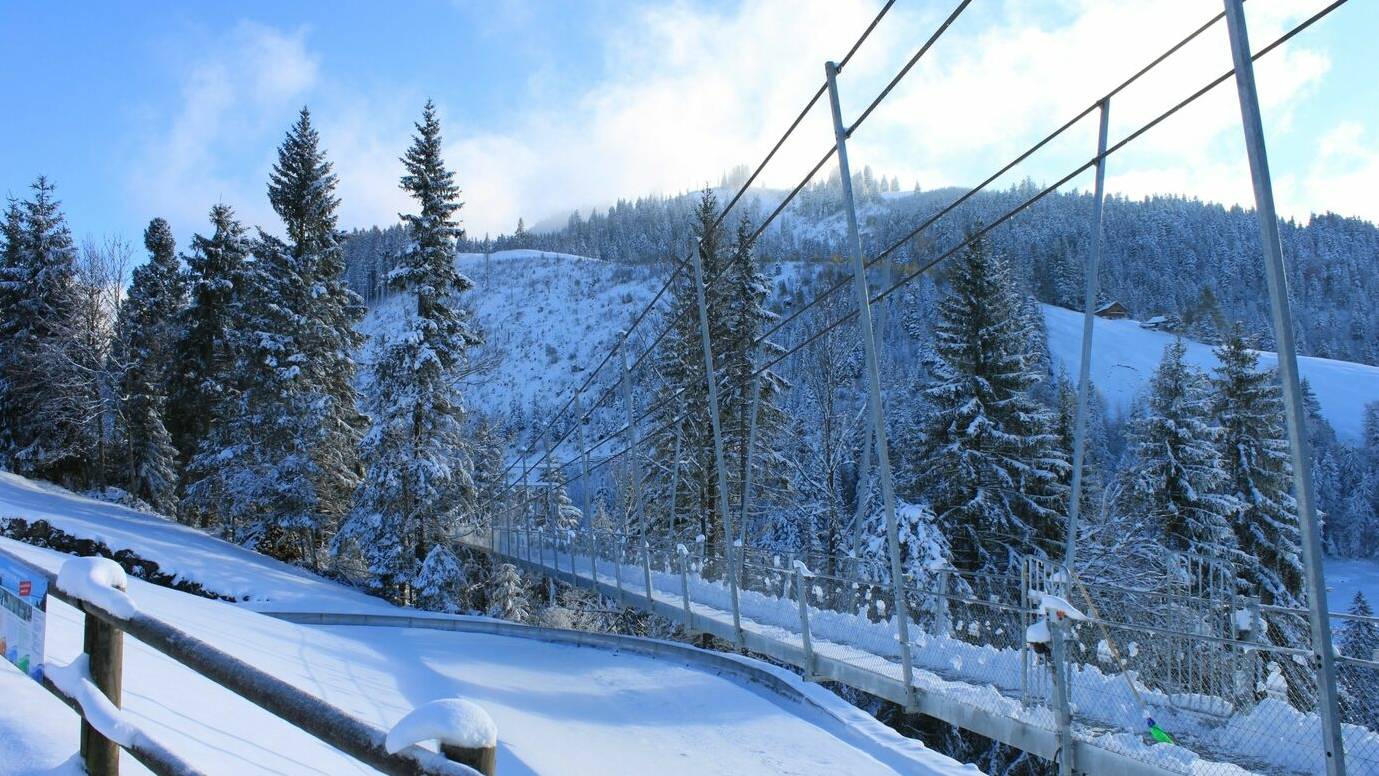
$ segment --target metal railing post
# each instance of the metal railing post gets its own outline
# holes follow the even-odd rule
[[[907,706],[914,708],[914,691],[909,632],[909,615],[904,588],[904,571],[900,556],[894,487],[885,428],[884,406],[881,391],[878,345],[870,309],[870,295],[858,226],[846,145],[849,132],[843,125],[837,82],[838,66],[829,61],[825,66],[845,210],[847,215],[849,248],[851,253],[857,302],[857,314],[865,351],[872,426],[884,504],[888,547],[895,600],[894,604]]]
[[[644,539],[642,543],[642,563],[644,574],[644,582],[648,607],[648,611],[654,614],[654,602],[650,561],[650,544]]]
[[[666,527],[667,535],[673,537],[677,537],[677,519],[676,521],[679,480],[679,474],[682,450],[682,431],[677,423],[675,434],[675,441],[672,465],[672,472],[668,522]]]
[[[701,247],[697,239],[692,239],[691,244],[701,335],[711,426],[714,444],[719,509],[723,522],[725,574],[728,582],[736,643],[740,648],[744,642],[741,624],[740,606],[734,545],[736,537],[728,501],[726,468],[719,410],[719,398],[709,326],[708,313]]]
[[[1077,399],[1074,423],[1073,467],[1064,564],[1070,571],[1075,568],[1077,533],[1079,521],[1091,382],[1090,375],[1099,268],[1102,245],[1105,170],[1109,115],[1109,97],[1101,101],[1097,154],[1088,264],[1086,268],[1083,326]]]
[[[808,610],[808,591],[806,587],[806,568],[804,562],[796,561],[794,565],[795,586],[797,595],[804,661],[803,670],[805,679],[808,680],[817,675],[811,637]]]
[[[741,503],[739,537],[745,549],[746,544],[748,519],[750,510],[754,477],[753,464],[753,454],[758,426],[758,417],[761,389],[761,375],[753,376],[749,417],[749,426],[745,452],[744,475]],[[743,557],[739,554],[738,561],[739,565],[738,572],[740,578],[742,571]],[[756,358],[754,357],[752,362],[755,373]]]
[[[1295,495],[1298,511],[1312,639],[1313,665],[1317,675],[1319,713],[1328,776],[1341,776],[1347,771],[1337,693],[1335,661],[1326,589],[1321,561],[1321,545],[1311,478],[1311,457],[1306,433],[1305,418],[1283,256],[1257,92],[1242,0],[1224,0],[1246,147],[1257,208],[1267,285],[1270,298],[1278,361],[1292,461]]]
[[[583,415],[578,394],[575,399],[575,413],[578,425],[578,444],[581,450],[582,468],[581,478],[582,504],[582,517],[585,524],[592,527],[592,514],[590,504],[589,453],[586,442],[586,431],[585,427],[587,420]]]
[[[681,543],[678,547],[678,554],[680,562],[680,570],[682,595],[685,618],[685,626],[687,630],[693,630],[693,624],[688,581],[689,551]]]
[[[950,635],[949,609],[949,602],[947,596],[949,589],[950,571],[946,568],[939,570],[937,603],[935,614],[935,627],[936,635],[946,637]]]
[[[1073,756],[1074,749],[1071,722],[1071,712],[1069,695],[1064,622],[1051,615],[1047,618],[1051,639],[1051,664],[1054,695],[1055,714],[1059,744],[1058,763],[1060,776],[1072,776],[1074,767]]]
[[[523,556],[527,562],[531,564],[531,526],[530,499],[531,495],[529,481],[528,463],[525,455],[523,459],[522,482],[522,499],[520,504],[522,512],[522,520],[524,528]]]

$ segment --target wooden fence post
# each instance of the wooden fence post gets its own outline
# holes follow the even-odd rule
[[[123,639],[123,632],[88,612],[84,619],[84,651],[88,657],[91,679],[95,686],[118,708],[121,704]],[[119,746],[99,733],[83,716],[80,727],[80,753],[87,773],[93,776],[119,776]]]
[[[451,760],[474,769],[485,776],[496,776],[497,769],[496,764],[497,746],[475,748],[463,747],[442,743],[440,747],[441,754]]]

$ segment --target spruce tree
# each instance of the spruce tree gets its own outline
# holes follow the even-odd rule
[[[378,588],[398,600],[407,601],[433,549],[451,540],[457,523],[473,499],[473,451],[464,431],[465,409],[457,386],[468,348],[479,342],[473,325],[455,297],[473,286],[454,266],[455,241],[464,234],[456,219],[460,192],[442,158],[440,128],[433,103],[427,102],[412,145],[402,159],[406,170],[400,186],[416,200],[419,212],[402,216],[413,240],[386,279],[391,291],[412,297],[398,334],[377,341],[367,404],[373,423],[360,449],[367,470],[339,539],[354,544],[362,551]]]
[[[743,219],[731,238],[719,222],[719,203],[712,189],[703,190],[692,214],[702,268],[711,347],[719,390],[719,415],[724,447],[729,509],[740,510],[746,481],[752,405],[752,375],[759,365],[781,350],[771,343],[753,344],[775,315],[766,308],[768,288],[755,259],[749,222]],[[681,451],[677,510],[696,517],[697,525],[675,525],[653,515],[656,530],[674,531],[682,536],[705,535],[710,556],[722,554],[725,525],[719,502],[717,473],[705,375],[699,308],[692,259],[682,261],[676,251],[677,273],[671,287],[671,304],[667,315],[672,329],[658,355],[658,413],[648,424],[665,430],[651,442],[654,456],[663,461],[673,458],[678,433]],[[787,486],[777,444],[788,420],[777,404],[786,382],[773,371],[761,375],[756,438],[752,452],[754,502],[761,503],[764,495]],[[658,494],[648,502],[669,504],[668,494]]]
[[[495,570],[489,582],[488,598],[489,602],[488,616],[521,623],[531,617],[531,606],[526,594],[525,585],[516,567],[508,563],[501,563]]]
[[[421,565],[414,582],[416,605],[423,609],[453,613],[461,611],[459,603],[463,596],[466,579],[464,568],[450,548],[443,544],[436,544],[430,550]]]
[[[545,492],[542,507],[543,513],[537,523],[547,528],[562,532],[579,528],[583,518],[581,510],[573,504],[567,493],[566,478],[559,462],[552,455],[547,457],[541,473],[541,484]]]
[[[240,331],[247,302],[250,246],[245,231],[228,205],[220,204],[210,209],[211,237],[194,235],[189,257],[190,302],[180,317],[181,336],[176,345],[170,382],[170,399],[165,423],[184,464],[184,497],[179,506],[179,518],[205,528],[217,525],[227,513],[225,500],[218,496],[224,473],[215,466],[218,454],[241,442],[226,436],[226,426],[235,418],[240,380],[237,361],[247,334]],[[237,536],[236,525],[227,525],[229,536]],[[217,439],[210,439],[214,429]]]
[[[1063,538],[1062,517],[1069,489],[1064,484],[1068,463],[1054,432],[1054,417],[1030,395],[1039,378],[1037,359],[1026,338],[1026,316],[1007,261],[989,251],[983,240],[975,240],[959,257],[950,275],[950,289],[940,306],[940,320],[935,329],[937,360],[934,369],[938,381],[923,392],[934,409],[925,424],[924,454],[913,477],[951,546],[954,566],[963,571],[1006,571],[1010,552],[1046,556]]]
[[[346,510],[359,479],[358,445],[364,424],[356,392],[354,355],[363,342],[355,327],[363,316],[362,300],[344,282],[343,235],[337,228],[337,181],[305,107],[279,149],[268,187],[269,200],[286,227],[286,246],[266,238],[260,240],[268,264],[280,259],[287,271],[277,276],[278,300],[284,307],[279,334],[291,337],[291,360],[300,368],[288,390],[301,396],[285,402],[305,412],[295,417],[305,438],[291,447],[306,450],[311,462],[301,465],[279,462],[311,476],[300,488],[309,492],[314,514],[298,529],[310,532],[313,546],[329,536]]]
[[[17,442],[15,434],[19,420],[17,405],[12,400],[10,383],[19,362],[23,324],[19,306],[25,286],[23,214],[18,201],[11,198],[7,204],[4,221],[0,226],[0,322],[0,468],[13,469]]]
[[[1215,352],[1219,363],[1212,381],[1215,392],[1215,415],[1222,429],[1217,445],[1226,475],[1226,487],[1236,500],[1236,510],[1230,517],[1240,555],[1237,571],[1249,594],[1259,596],[1264,604],[1294,606],[1301,600],[1303,570],[1296,503],[1289,492],[1292,476],[1281,394],[1274,375],[1258,369],[1258,354],[1246,346],[1242,328],[1238,325],[1229,330]]]
[[[777,373],[769,370],[760,375],[757,402],[753,404],[753,375],[758,367],[783,351],[778,345],[768,342],[753,344],[777,315],[766,308],[769,288],[759,269],[753,248],[751,224],[745,216],[738,222],[730,255],[724,268],[722,313],[727,317],[722,352],[716,361],[722,387],[720,408],[729,423],[729,451],[736,476],[732,486],[738,504],[744,497],[750,463],[752,487],[751,503],[760,504],[766,501],[766,494],[782,494],[789,486],[777,442],[786,432],[789,420],[779,406],[779,398],[787,387],[786,381]],[[755,408],[756,436],[751,438],[752,412]],[[749,526],[740,525],[738,530],[745,533]]]
[[[671,328],[657,356],[657,373],[660,378],[654,407],[659,408],[647,425],[666,430],[651,442],[657,460],[673,460],[677,433],[680,438],[679,492],[676,497],[677,511],[691,517],[689,526],[665,522],[656,527],[684,536],[705,535],[708,556],[722,555],[724,517],[721,513],[693,260],[674,250],[675,272],[670,289],[670,303],[666,318]],[[710,342],[718,371],[729,337],[726,298],[727,282],[716,282],[726,265],[723,229],[717,224],[718,202],[711,189],[704,189],[694,210],[693,219],[704,283]],[[737,427],[726,419],[733,417],[720,394],[720,424],[725,436]],[[656,494],[648,503],[670,503],[669,494]],[[725,450],[733,449],[725,440]]]
[[[116,367],[118,371],[119,424],[124,448],[128,491],[165,513],[173,512],[177,479],[177,454],[164,420],[168,393],[168,368],[171,346],[176,340],[176,326],[184,298],[184,286],[171,230],[166,220],[154,218],[145,231],[144,241],[150,255],[148,263],[136,269],[116,323]]]
[[[1343,662],[1338,667],[1338,679],[1345,703],[1342,709],[1349,721],[1362,725],[1379,732],[1379,669]],[[1374,613],[1362,592],[1356,591],[1347,613],[1361,619],[1347,620],[1338,633],[1337,648],[1341,656],[1364,661],[1379,661],[1379,621],[1374,620]]]
[[[232,297],[224,339],[232,356],[227,389],[213,403],[209,428],[188,466],[185,505],[192,513],[210,513],[228,539],[290,562],[315,563],[320,513],[314,484],[320,477],[309,446],[311,424],[321,422],[319,400],[306,387],[301,349],[298,344],[300,316],[295,315],[292,294],[302,287],[302,279],[295,272],[299,265],[281,242],[262,234],[253,248],[255,260],[244,264],[236,294]]]
[[[81,364],[74,335],[79,330],[76,249],[50,182],[42,176],[32,185],[33,197],[21,203],[17,219],[12,208],[6,220],[6,286],[12,307],[4,313],[6,345],[14,349],[5,355],[5,401],[11,443],[10,462],[17,472],[28,476],[77,484],[88,468],[87,453],[92,447],[85,394],[88,383]]]
[[[1179,339],[1165,349],[1163,360],[1151,380],[1147,404],[1130,425],[1132,463],[1126,471],[1125,506],[1141,515],[1149,525],[1159,526],[1166,548],[1231,563],[1237,560],[1236,542],[1229,521],[1238,504],[1227,492],[1227,477],[1217,447],[1221,430],[1212,423],[1210,402],[1204,376],[1185,362],[1186,346]]]

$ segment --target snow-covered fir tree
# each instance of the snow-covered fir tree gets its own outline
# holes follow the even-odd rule
[[[165,422],[184,465],[189,462],[209,432],[214,418],[234,392],[236,347],[232,337],[246,290],[246,265],[250,252],[250,245],[245,231],[228,205],[219,204],[211,208],[209,217],[212,228],[210,236],[193,235],[191,252],[187,257],[190,301],[180,316],[181,336],[176,345],[169,377],[169,400]],[[189,513],[183,517],[204,525],[215,513],[214,504],[204,504],[207,509],[196,515]]]
[[[170,515],[175,507],[178,476],[177,452],[165,423],[168,394],[168,366],[185,295],[185,287],[170,227],[164,219],[154,218],[144,232],[144,242],[149,254],[149,262],[133,271],[131,283],[117,319],[115,363],[118,373],[119,422],[128,492]]]
[[[1379,669],[1343,662],[1338,666],[1337,677],[1342,693],[1342,714],[1349,721],[1379,732]],[[1341,656],[1366,661],[1379,661],[1379,626],[1374,619],[1374,612],[1362,592],[1356,591],[1347,613],[1361,619],[1348,619],[1340,629],[1335,645]]]
[[[754,259],[750,225],[742,221],[732,243],[719,221],[719,202],[711,189],[702,191],[692,217],[702,266],[710,340],[719,392],[719,414],[725,452],[729,509],[740,508],[745,483],[752,403],[751,373],[777,349],[768,343],[759,348],[753,344],[774,315],[764,306],[768,289]],[[659,408],[650,425],[665,430],[651,442],[657,461],[673,460],[678,438],[681,455],[678,479],[677,510],[690,519],[658,515],[659,528],[684,536],[705,535],[711,556],[722,552],[724,521],[720,506],[693,263],[679,250],[672,252],[678,270],[670,290],[671,301],[667,316],[671,330],[658,354],[657,372],[660,378],[655,405]],[[786,422],[776,400],[785,383],[769,371],[761,376],[756,438],[752,458],[755,499],[761,494],[784,487],[781,459],[774,444]],[[668,494],[653,501],[669,505]],[[660,484],[668,489],[671,477]]]
[[[777,442],[786,431],[790,421],[779,406],[781,396],[788,387],[780,375],[770,369],[755,378],[760,384],[753,385],[756,370],[784,350],[770,341],[753,344],[777,316],[766,307],[769,287],[759,268],[753,247],[751,222],[744,216],[739,218],[721,284],[725,285],[721,314],[728,316],[722,352],[716,355],[715,364],[723,390],[720,394],[720,411],[725,421],[733,424],[729,437],[732,446],[728,451],[737,474],[732,487],[740,505],[742,499],[759,507],[743,517],[738,528],[744,535],[755,521],[760,506],[781,499],[790,486]],[[750,478],[752,494],[744,493]]]
[[[575,506],[568,494],[563,466],[556,459],[554,455],[548,455],[541,471],[540,483],[543,491],[541,502],[541,516],[539,522],[541,526],[563,532],[579,528],[583,518],[581,510]]]
[[[1130,426],[1132,462],[1124,473],[1123,508],[1137,513],[1149,525],[1159,528],[1166,548],[1234,564],[1239,553],[1229,519],[1238,510],[1237,501],[1226,491],[1229,486],[1217,447],[1221,433],[1212,420],[1210,398],[1204,375],[1185,362],[1186,347],[1180,339],[1166,348],[1163,359],[1151,380],[1147,402]]]
[[[446,544],[435,544],[423,560],[412,584],[415,602],[418,607],[429,610],[456,613],[461,611],[460,602],[463,598],[467,577],[464,566]]]
[[[18,201],[12,197],[7,203],[4,220],[0,225],[0,468],[15,469],[13,455],[17,450],[17,432],[19,405],[12,398],[11,382],[19,365],[24,321],[18,313],[26,283],[24,256],[24,233],[23,212]]]
[[[1053,431],[1054,417],[1030,395],[1040,376],[1035,365],[1037,356],[1028,345],[1023,305],[1007,262],[977,239],[956,259],[950,278],[950,290],[940,306],[940,320],[935,329],[937,355],[936,382],[923,391],[934,410],[925,423],[924,451],[910,479],[934,512],[939,526],[951,546],[953,566],[963,571],[1006,571],[1009,553],[1049,555],[1063,537],[1062,515],[1068,492],[1064,483],[1068,462]]]
[[[1229,330],[1215,352],[1219,364],[1211,381],[1215,395],[1214,413],[1221,429],[1217,444],[1226,477],[1226,488],[1234,497],[1237,509],[1229,517],[1240,553],[1236,569],[1249,595],[1258,595],[1266,605],[1297,606],[1301,598],[1303,574],[1298,516],[1294,499],[1289,492],[1292,478],[1281,393],[1275,375],[1258,369],[1258,354],[1248,347],[1242,329],[1237,325]]]
[[[366,405],[373,421],[360,450],[367,469],[336,545],[352,543],[364,554],[376,587],[397,600],[408,602],[435,547],[446,545],[474,495],[472,445],[465,435],[465,410],[457,385],[468,349],[479,341],[470,319],[455,297],[473,286],[454,266],[455,239],[463,233],[456,219],[460,192],[441,156],[440,126],[432,103],[427,102],[413,142],[402,160],[406,170],[400,184],[417,202],[419,212],[402,216],[413,240],[386,279],[390,289],[412,297],[399,331],[376,342]]]
[[[302,426],[319,421],[320,404],[307,388],[299,342],[301,317],[294,314],[303,280],[296,272],[298,265],[280,242],[263,235],[254,247],[254,260],[245,262],[222,335],[233,357],[224,394],[214,399],[209,427],[187,467],[184,509],[202,522],[216,522],[226,538],[290,562],[316,563],[320,538],[316,494],[313,484],[320,476],[309,448],[311,436]]]
[[[514,565],[507,563],[502,563],[497,566],[488,584],[489,616],[516,622],[523,622],[530,618],[532,610],[523,579]]]
[[[723,549],[723,521],[719,501],[693,263],[683,250],[671,249],[676,271],[670,290],[670,305],[665,317],[672,328],[658,352],[657,372],[661,380],[653,406],[658,408],[649,425],[666,430],[651,442],[656,460],[673,461],[678,435],[680,448],[677,505],[678,516],[658,516],[660,530],[682,535],[705,535],[712,556]],[[729,338],[725,296],[729,284],[715,281],[724,271],[727,255],[723,231],[717,224],[718,202],[711,189],[701,193],[693,218],[705,286],[711,344],[717,369]],[[727,422],[731,415],[721,400],[720,415],[726,451],[734,448],[725,439],[737,425]],[[670,505],[669,494],[648,501]],[[669,488],[670,477],[662,483]]]
[[[311,482],[304,485],[310,492],[314,513],[305,529],[315,536],[314,545],[331,534],[348,507],[359,478],[359,442],[364,425],[356,392],[354,355],[363,342],[356,328],[363,315],[362,302],[344,281],[343,234],[337,229],[337,181],[307,110],[303,108],[279,149],[268,187],[269,201],[287,229],[286,247],[266,238],[259,241],[270,255],[286,259],[292,271],[279,278],[280,301],[286,306],[284,322],[296,352],[289,357],[299,368],[290,390],[303,394],[304,402],[289,402],[310,414],[297,417],[311,464],[298,470],[311,472]]]
[[[10,210],[6,220],[5,273],[9,306],[3,311],[5,407],[9,449],[5,456],[10,466],[25,475],[80,485],[90,477],[88,451],[94,446],[87,392],[88,382],[76,334],[81,331],[77,265],[77,252],[52,184],[41,176],[32,186],[33,196]]]

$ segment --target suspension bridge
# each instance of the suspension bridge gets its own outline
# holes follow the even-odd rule
[[[837,682],[1057,763],[1061,773],[1379,774],[1379,732],[1346,721],[1337,679],[1338,665],[1369,672],[1379,683],[1379,661],[1337,656],[1331,640],[1334,615],[1327,606],[1287,285],[1253,65],[1346,3],[1336,0],[1257,50],[1249,43],[1242,0],[1223,0],[1225,8],[973,187],[873,255],[862,250],[847,142],[968,9],[971,0],[960,2],[850,124],[843,119],[840,76],[895,3],[889,0],[839,61],[825,64],[823,83],[716,218],[720,226],[811,112],[827,103],[835,142],[758,225],[750,239],[759,237],[832,159],[839,167],[852,273],[780,318],[748,344],[755,357],[750,374],[730,385],[714,353],[706,295],[723,276],[705,278],[700,248],[694,243],[647,305],[528,444],[510,453],[499,493],[480,510],[488,521],[461,540],[498,560],[576,586],[799,669],[809,679]],[[1305,564],[1304,609],[1267,605],[1236,587],[1234,571],[1209,558],[1182,556],[1167,560],[1171,580],[1143,589],[1084,580],[1077,574],[1079,523],[1106,166],[1110,157],[1232,78],[1236,84],[1276,338]],[[872,307],[1088,171],[1094,176],[1070,502],[1063,556],[1014,557],[1006,574],[971,574],[940,566],[919,573],[901,562],[879,343]],[[730,504],[719,403],[725,389],[754,396],[746,456],[751,457],[762,377],[837,329],[856,328],[865,353],[866,448],[861,479],[880,492],[885,518],[884,561],[816,552],[784,553],[750,545],[743,527],[753,490],[750,464],[737,504]],[[635,392],[671,332],[697,312],[712,437],[720,540],[651,531],[642,492],[646,468],[678,478],[679,448],[670,460],[654,460],[645,442],[699,419],[676,409],[677,393],[637,407]],[[1096,153],[947,249],[936,251],[874,289],[870,271],[1070,130],[1090,119],[1097,122]],[[1233,65],[1113,143],[1108,131],[1112,100],[1224,21]],[[559,527],[549,490],[530,486],[527,472],[542,465],[580,483],[586,498],[580,527]],[[588,499],[593,481],[608,482],[614,463],[623,468],[620,497],[628,505],[617,527],[594,525]],[[698,305],[671,317],[656,312],[675,282],[693,282]],[[623,415],[613,430],[591,441],[587,430],[598,413]],[[826,310],[851,286],[853,306],[829,321]],[[1285,644],[1267,638],[1270,622],[1298,636]],[[767,347],[774,337],[794,326],[790,347]]]

